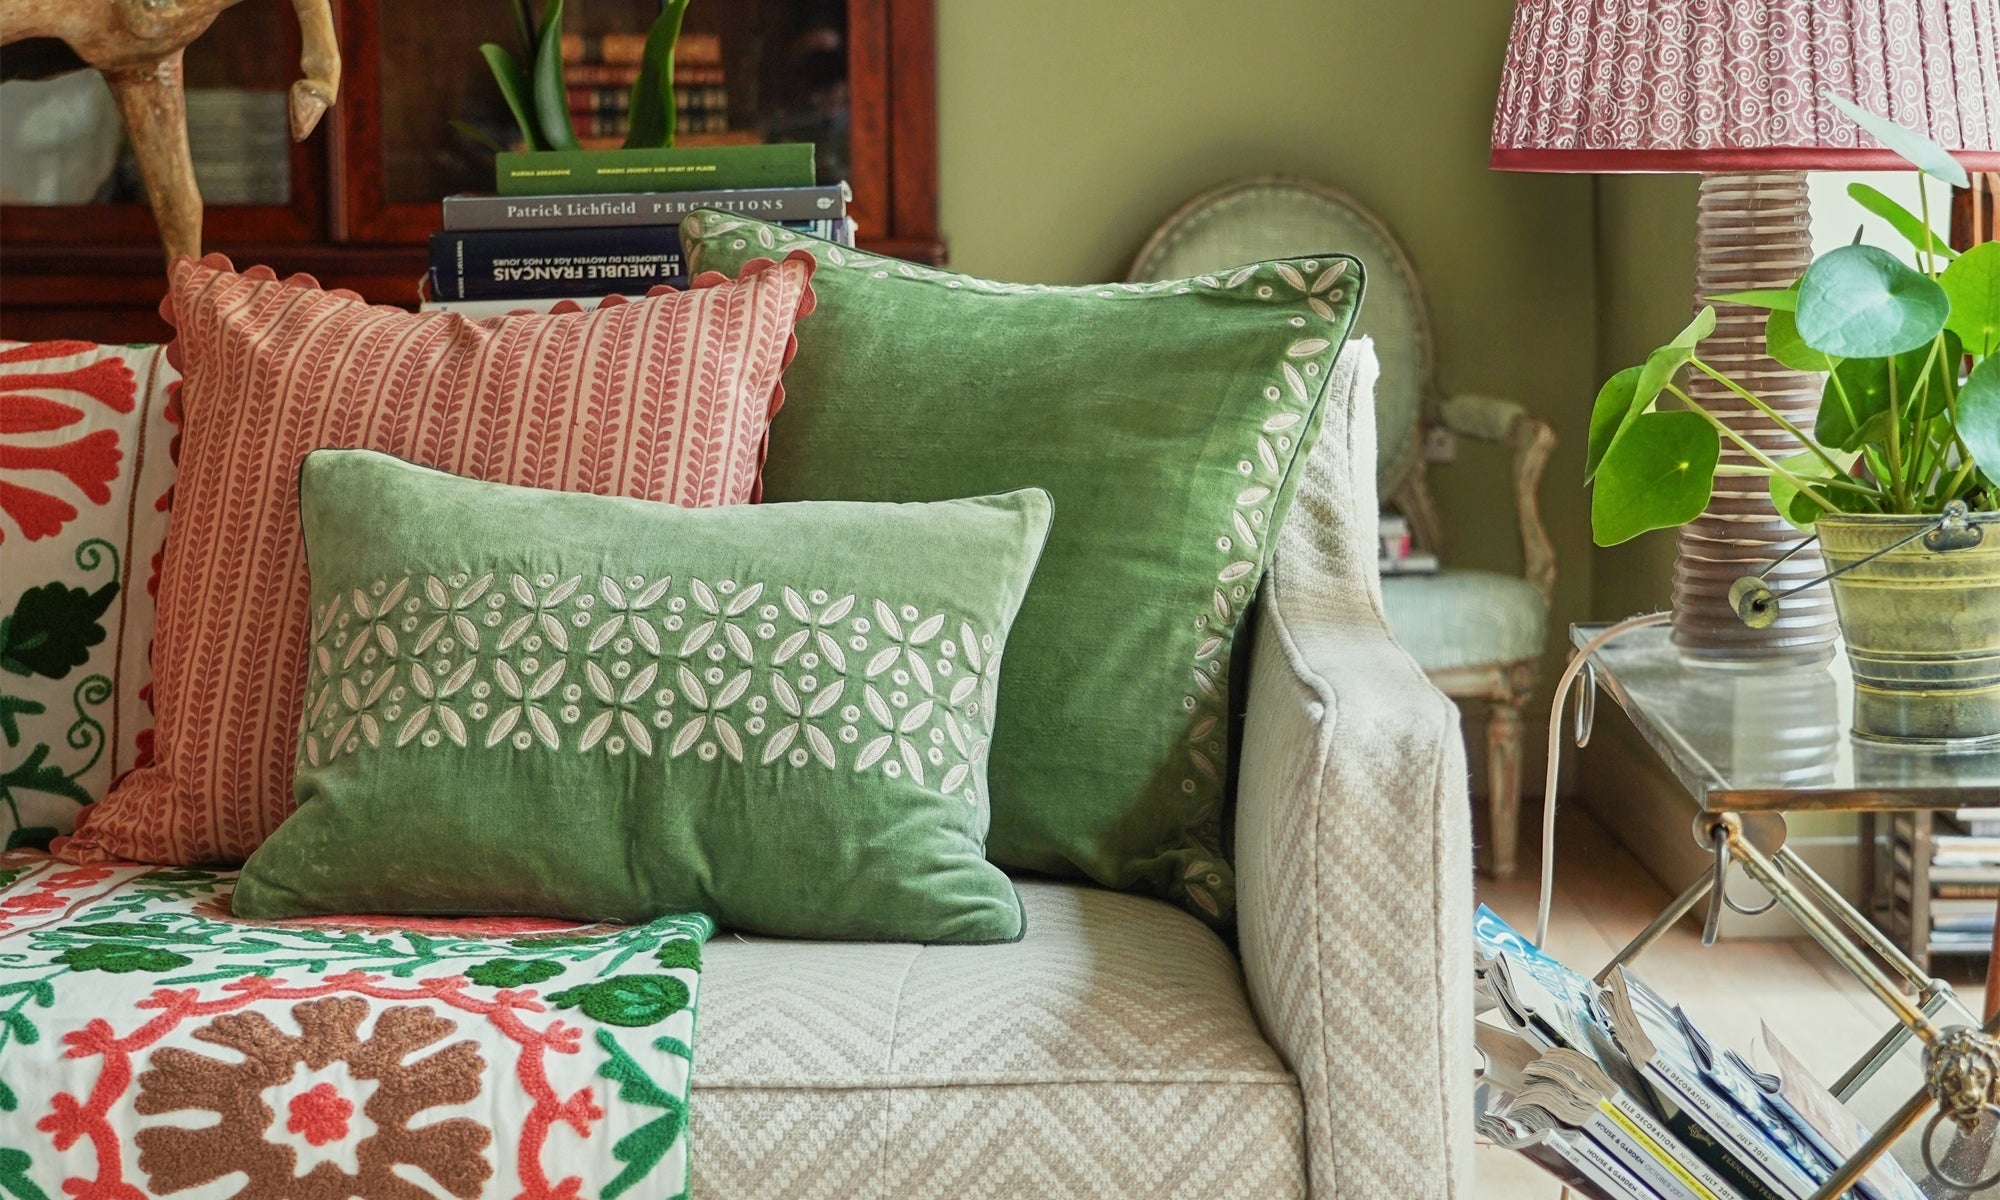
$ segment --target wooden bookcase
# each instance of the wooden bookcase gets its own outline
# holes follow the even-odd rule
[[[204,245],[243,266],[266,263],[282,275],[301,271],[379,303],[414,306],[428,259],[424,241],[439,224],[438,199],[449,191],[490,188],[490,174],[470,140],[453,147],[446,122],[473,107],[492,112],[499,98],[474,47],[481,41],[512,41],[504,0],[455,0],[445,9],[424,0],[337,0],[344,73],[339,102],[308,141],[290,146],[290,195],[284,204],[207,204]],[[729,61],[729,110],[755,113],[809,70],[845,125],[845,167],[861,244],[878,252],[935,264],[945,257],[936,219],[935,0],[730,0],[692,6],[687,28],[720,33]],[[163,288],[161,256],[150,211],[143,203],[97,202],[85,205],[0,205],[0,339],[75,337],[110,342],[161,340],[171,332],[156,314]],[[298,38],[288,5],[267,2],[229,8],[187,55],[188,86],[283,91],[297,72]],[[568,27],[588,32],[643,28],[658,0],[585,0],[572,4]]]

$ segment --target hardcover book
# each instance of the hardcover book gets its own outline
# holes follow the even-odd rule
[[[685,286],[686,273],[677,224],[609,228],[531,229],[442,231],[431,236],[431,295],[440,300],[507,299],[616,292],[642,294],[656,285]],[[844,219],[794,223],[800,230],[835,242],[852,243]]]
[[[740,213],[775,222],[810,221],[844,217],[850,194],[845,183],[813,187],[671,192],[641,192],[523,197],[468,195],[449,196],[443,200],[443,223],[445,230],[502,230],[661,225],[677,225],[686,214],[702,207]]]
[[[806,187],[816,183],[813,143],[773,143],[769,144],[653,149],[512,151],[496,155],[496,190],[503,196]]]

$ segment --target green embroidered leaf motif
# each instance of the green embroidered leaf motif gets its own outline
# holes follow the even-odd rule
[[[671,976],[651,975],[618,977],[553,993],[547,999],[558,1008],[580,1008],[584,1015],[605,1024],[627,1027],[638,1027],[658,1023],[687,1007],[691,997],[687,986]]]
[[[680,1100],[659,1087],[617,1043],[606,1030],[598,1030],[596,1038],[609,1057],[599,1068],[599,1075],[618,1084],[618,1098],[625,1103],[663,1109],[663,1116],[633,1130],[613,1145],[613,1157],[627,1165],[602,1191],[603,1200],[614,1200],[651,1172],[672,1146],[685,1126],[686,1108]]]
[[[697,940],[675,940],[662,945],[656,953],[657,960],[665,967],[699,970],[702,964],[702,944]]]
[[[57,767],[44,764],[50,749],[49,745],[43,744],[35,747],[23,761],[0,775],[0,796],[6,796],[16,789],[41,792],[61,796],[82,805],[91,803],[91,795],[72,780]]]
[[[56,957],[55,961],[78,971],[103,971],[108,973],[121,974],[143,971],[156,973],[188,966],[193,960],[187,956],[174,951],[119,942],[100,942],[66,949]]]
[[[22,715],[37,715],[47,710],[45,704],[26,698],[0,693],[0,735],[4,735],[6,744],[11,747],[19,744],[20,738],[18,717]]]
[[[0,1148],[0,1192],[22,1200],[49,1200],[48,1195],[27,1176],[33,1164],[31,1157],[24,1151],[11,1148]],[[10,1111],[15,1107],[12,1103],[0,1102],[0,1107]],[[12,1092],[6,1092],[0,1101],[13,1101]],[[4,1091],[4,1085],[0,1085],[0,1091]]]
[[[24,1014],[17,1010],[0,1011],[0,1024],[6,1027],[14,1039],[23,1045],[34,1045],[40,1041],[39,1029]]]
[[[548,980],[563,973],[564,967],[559,963],[544,959],[522,960],[503,958],[473,965],[464,972],[469,980],[480,986],[499,988],[516,988]]]
[[[15,1094],[4,1082],[0,1082],[0,1112],[12,1112],[18,1108],[18,1099]]]
[[[0,668],[23,676],[41,675],[57,680],[88,661],[90,648],[102,642],[107,634],[98,622],[119,591],[116,582],[108,583],[94,593],[55,582],[24,591],[12,616],[0,619]]]
[[[692,1049],[684,1042],[677,1038],[669,1036],[664,1036],[654,1040],[653,1047],[658,1050],[678,1056],[691,1062],[693,1055]]]
[[[6,839],[4,849],[9,850],[24,848],[46,850],[56,836],[61,832],[53,826],[28,826],[17,828],[9,833]]]

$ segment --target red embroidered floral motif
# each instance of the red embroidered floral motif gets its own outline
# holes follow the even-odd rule
[[[17,477],[20,482],[0,478],[0,509],[30,541],[53,535],[78,516],[78,508],[53,489],[66,490],[47,476],[59,476],[93,505],[106,505],[111,499],[109,484],[117,479],[123,454],[117,431],[106,429],[57,442],[46,438],[84,422],[84,410],[44,393],[81,394],[120,414],[131,412],[136,402],[136,379],[123,359],[107,358],[79,367],[47,371],[23,370],[21,366],[93,351],[89,343],[63,341],[27,344],[0,352],[0,436],[12,440],[0,441],[0,472]],[[7,532],[0,527],[0,542]]]
[[[312,1146],[319,1147],[345,1137],[348,1132],[348,1122],[355,1110],[353,1103],[340,1096],[332,1084],[322,1082],[303,1094],[292,1099],[288,1107],[287,1130],[302,1135]]]

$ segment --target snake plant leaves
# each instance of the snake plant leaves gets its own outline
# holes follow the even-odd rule
[[[1709,500],[1720,451],[1720,436],[1706,418],[1692,411],[1644,413],[1632,421],[1603,457],[1593,489],[1591,516],[1594,540],[1600,546],[1616,545],[1650,530],[1680,526],[1700,514]]]
[[[1952,307],[1946,327],[1958,335],[1967,349],[1976,356],[1983,357],[2000,354],[2000,242],[1986,242],[1970,249],[1943,271],[1939,281]]]
[[[1829,90],[1825,95],[1842,112],[1884,146],[1926,174],[1958,188],[1970,187],[1970,181],[1965,168],[1946,150],[1922,134],[1875,114]]]
[[[539,133],[531,112],[530,84],[519,63],[509,51],[495,43],[485,43],[478,48],[488,64],[509,110],[520,130],[525,148],[531,151],[548,149]]]
[[[625,148],[665,148],[673,146],[678,118],[676,97],[673,84],[674,55],[684,16],[691,0],[667,0],[649,31],[642,52],[640,73],[631,91],[628,133],[624,143]]]
[[[1889,358],[1858,358],[1841,361],[1826,382],[1813,436],[1822,445],[1852,452],[1885,436],[1892,405],[1904,428],[1909,428],[1919,398],[1926,418],[1944,411],[1951,382],[1946,374],[1955,370],[1963,351],[1957,335],[1946,331],[1942,350],[1934,355],[1931,343]],[[1923,374],[1927,362],[1931,370],[1927,378]]]
[[[1986,357],[1973,371],[1959,394],[1957,412],[1958,431],[1974,460],[1990,478],[2000,469],[2000,353]]]
[[[1890,197],[1870,185],[1857,182],[1850,184],[1847,190],[1850,197],[1866,210],[1885,220],[1916,249],[1947,260],[1957,257],[1944,238],[1931,231],[1918,216]]]
[[[1950,305],[1940,284],[1877,247],[1856,244],[1834,249],[1815,260],[1801,279],[1796,321],[1798,333],[1809,346],[1845,358],[1878,358],[1901,353],[1930,342],[1945,325]]]
[[[541,139],[550,150],[571,150],[580,148],[570,120],[561,51],[562,0],[550,0],[543,13],[543,24],[538,36],[533,67],[532,91],[533,109]]]

